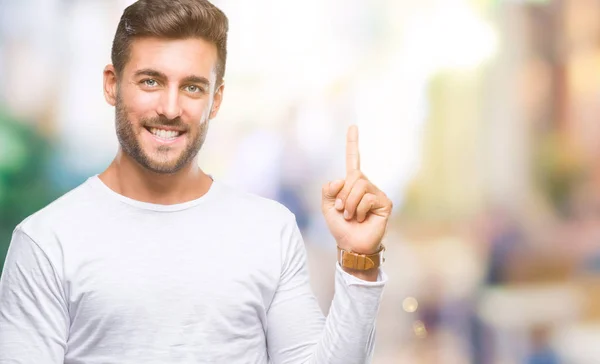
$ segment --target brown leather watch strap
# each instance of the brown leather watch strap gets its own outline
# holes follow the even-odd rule
[[[355,253],[351,251],[345,250],[338,246],[337,248],[338,254],[338,262],[342,267],[357,270],[362,270],[362,271],[374,269],[379,268],[385,260],[383,256],[383,252],[385,251],[385,246],[382,244],[379,250],[372,254],[368,255]]]

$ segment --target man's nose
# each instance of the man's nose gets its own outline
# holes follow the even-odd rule
[[[180,103],[180,97],[179,90],[175,87],[169,87],[162,93],[161,98],[157,112],[165,117],[170,120],[174,119],[181,116],[182,111]]]

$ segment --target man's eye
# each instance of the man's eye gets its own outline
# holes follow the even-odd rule
[[[147,79],[143,81],[144,85],[151,87],[155,87],[157,85],[157,81],[153,79]]]
[[[202,89],[199,87],[195,85],[190,85],[186,87],[187,91],[191,92],[192,93],[198,93],[202,92]]]

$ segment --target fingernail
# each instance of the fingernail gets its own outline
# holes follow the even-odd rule
[[[341,210],[343,208],[343,204],[342,200],[338,198],[339,199],[336,199],[335,203],[335,207],[337,210]]]
[[[349,219],[350,217],[350,215],[348,211],[346,210],[345,209],[343,215],[345,219]]]

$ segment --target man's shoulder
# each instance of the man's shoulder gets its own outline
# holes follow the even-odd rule
[[[222,183],[219,184],[223,193],[223,200],[226,205],[225,207],[234,213],[243,215],[248,219],[254,219],[267,220],[273,223],[288,223],[295,220],[295,216],[288,208],[278,201],[249,192],[243,190],[243,189]]]
[[[85,211],[92,207],[93,202],[91,198],[90,181],[88,180],[64,194],[46,206],[30,215],[21,222],[17,227],[31,237],[37,236],[39,232],[49,232],[62,226],[69,225],[73,226],[77,224],[79,219],[85,217]]]

